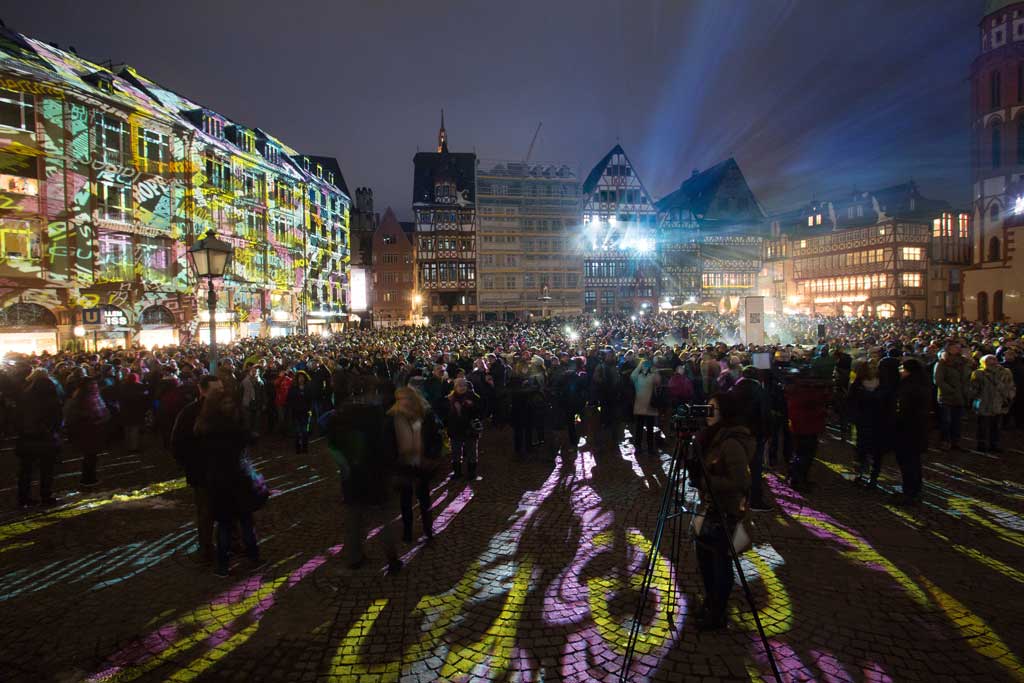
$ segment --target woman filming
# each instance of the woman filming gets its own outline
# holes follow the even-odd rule
[[[708,418],[708,428],[697,437],[704,468],[697,467],[701,500],[708,503],[703,522],[695,541],[697,559],[705,590],[705,599],[698,616],[698,629],[703,630],[717,630],[725,627],[727,602],[733,586],[734,572],[730,548],[735,530],[748,513],[746,496],[750,489],[750,476],[749,465],[755,450],[755,438],[747,428],[741,425],[741,411],[735,395],[721,392],[711,399],[712,413]]]

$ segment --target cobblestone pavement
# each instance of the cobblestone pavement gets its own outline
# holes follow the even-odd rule
[[[361,570],[347,570],[341,557],[344,519],[336,473],[321,441],[309,455],[294,455],[284,442],[265,443],[254,455],[275,493],[256,521],[267,566],[253,573],[238,565],[230,579],[219,579],[193,562],[192,498],[168,456],[155,447],[142,456],[106,455],[98,490],[75,491],[77,462],[69,456],[59,470],[61,507],[46,511],[0,513],[0,681],[572,681],[617,680],[656,518],[668,456],[636,456],[624,436],[586,433],[577,452],[548,444],[524,462],[511,457],[509,430],[490,429],[481,447],[481,480],[472,484],[444,480],[433,491],[437,538],[403,546],[405,568],[397,576],[383,577],[381,548],[371,540],[374,562]],[[924,504],[913,508],[894,507],[887,493],[859,490],[842,476],[852,456],[851,447],[826,436],[813,475],[818,487],[808,496],[790,491],[775,474],[766,478],[776,510],[755,515],[755,545],[742,562],[784,679],[828,681],[1021,681],[1024,656],[1024,445],[1019,432],[1008,432],[1004,455],[928,453]],[[771,681],[770,670],[741,590],[734,591],[729,631],[698,635],[692,615],[699,584],[692,549],[684,545],[675,564],[667,547],[657,560],[654,585],[630,680]],[[14,453],[5,451],[0,460],[4,498],[14,504]],[[899,483],[894,462],[883,471],[886,490]]]

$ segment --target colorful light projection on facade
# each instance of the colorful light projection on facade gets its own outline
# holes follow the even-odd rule
[[[239,331],[243,334],[258,332],[274,312],[294,322],[305,309],[341,312],[347,280],[349,197],[325,175],[297,162],[297,152],[259,129],[252,131],[223,120],[219,127],[201,127],[192,115],[203,110],[199,105],[164,89],[127,67],[116,73],[44,43],[26,38],[22,46],[9,41],[0,56],[0,104],[4,109],[4,123],[18,123],[0,138],[0,306],[15,300],[37,303],[56,313],[106,304],[121,307],[134,327],[147,307],[159,305],[171,311],[179,327],[196,314],[184,252],[194,236],[212,229],[236,246],[235,271],[222,285],[221,305],[232,314],[231,325],[256,324]]]
[[[906,596],[924,610],[937,610],[946,618],[955,636],[980,655],[1002,667],[1009,680],[1024,681],[1024,665],[985,621],[951,595],[918,572],[912,577],[874,549],[866,539],[829,516],[810,507],[805,499],[774,475],[765,479],[769,487],[776,496],[776,503],[781,511],[817,538],[831,543],[833,548],[840,556],[866,568],[886,574],[900,587]]]

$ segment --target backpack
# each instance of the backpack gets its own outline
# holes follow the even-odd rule
[[[423,454],[425,458],[432,460],[449,457],[451,453],[451,446],[450,439],[442,421],[435,411],[430,411],[423,416],[422,427],[422,433],[424,444]]]

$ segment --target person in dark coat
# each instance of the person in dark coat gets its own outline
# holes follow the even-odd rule
[[[145,421],[145,416],[150,406],[148,387],[140,383],[138,374],[130,373],[117,389],[118,401],[120,408],[119,419],[124,431],[126,451],[130,454],[139,452],[139,446],[140,434]]]
[[[757,377],[757,369],[752,366],[746,366],[741,373],[741,378],[728,393],[735,394],[740,408],[740,423],[746,426],[755,439],[755,446],[752,460],[750,464],[751,484],[749,499],[749,508],[754,511],[769,511],[772,507],[765,502],[762,485],[764,452],[771,429],[770,404],[768,394]]]
[[[241,530],[241,537],[247,557],[253,566],[259,565],[260,559],[253,519],[253,508],[251,497],[252,481],[246,470],[247,449],[254,441],[254,435],[246,426],[239,399],[221,389],[211,389],[203,402],[194,429],[198,450],[198,457],[206,461],[206,490],[211,517],[217,522],[216,565],[215,574],[222,577],[229,576],[229,569],[232,529],[236,522]]]
[[[902,504],[916,504],[919,499],[922,487],[922,456],[928,449],[929,413],[931,388],[923,365],[917,359],[909,358],[904,360],[900,367],[901,378],[896,393],[896,426],[897,456],[902,476]]]
[[[64,420],[72,445],[82,456],[81,484],[84,488],[98,484],[97,473],[98,454],[106,447],[110,414],[100,394],[99,387],[94,379],[89,378],[80,383],[74,394],[64,407]]]
[[[872,488],[876,486],[881,467],[883,454],[886,449],[883,445],[885,438],[885,411],[887,403],[887,390],[882,387],[875,367],[867,360],[860,360],[855,365],[855,378],[850,388],[847,403],[847,410],[857,432],[857,441],[856,448],[858,465],[855,482]],[[870,479],[864,480],[870,468]]]
[[[556,378],[554,390],[557,398],[556,405],[562,412],[562,423],[568,431],[568,449],[573,450],[578,447],[579,440],[577,426],[577,418],[582,419],[586,407],[586,403],[589,392],[589,378],[586,372],[586,359],[579,357],[569,359],[566,371]]]
[[[197,556],[200,562],[212,562],[214,558],[213,543],[213,520],[209,506],[209,497],[206,490],[207,482],[207,464],[200,453],[195,427],[203,403],[210,391],[223,388],[220,380],[213,376],[205,375],[199,380],[198,386],[199,398],[185,405],[175,420],[170,439],[172,452],[178,464],[185,472],[186,483],[193,489],[194,500],[196,508],[196,521],[198,540]]]
[[[447,397],[443,419],[450,438],[453,476],[460,479],[463,475],[463,463],[466,467],[466,478],[470,481],[476,481],[479,440],[480,433],[474,429],[474,424],[479,424],[482,414],[480,396],[474,392],[468,380],[460,378],[455,381],[453,390]]]
[[[177,377],[173,375],[169,375],[161,381],[162,389],[159,399],[159,403],[156,413],[156,426],[164,448],[169,450],[171,443],[171,436],[175,421],[178,415],[188,402],[184,390]]]
[[[304,371],[299,371],[296,375],[295,380],[288,392],[287,404],[288,412],[292,417],[295,434],[295,453],[299,454],[308,452],[311,413],[314,409],[314,399],[309,380],[309,375]]]
[[[38,467],[40,500],[43,505],[55,505],[60,501],[53,496],[52,489],[56,456],[60,448],[59,431],[62,419],[61,408],[56,388],[45,369],[39,368],[30,374],[17,400],[16,429],[18,436],[15,450],[18,462],[17,489],[18,505],[23,508],[37,504],[31,497],[32,470]]]

